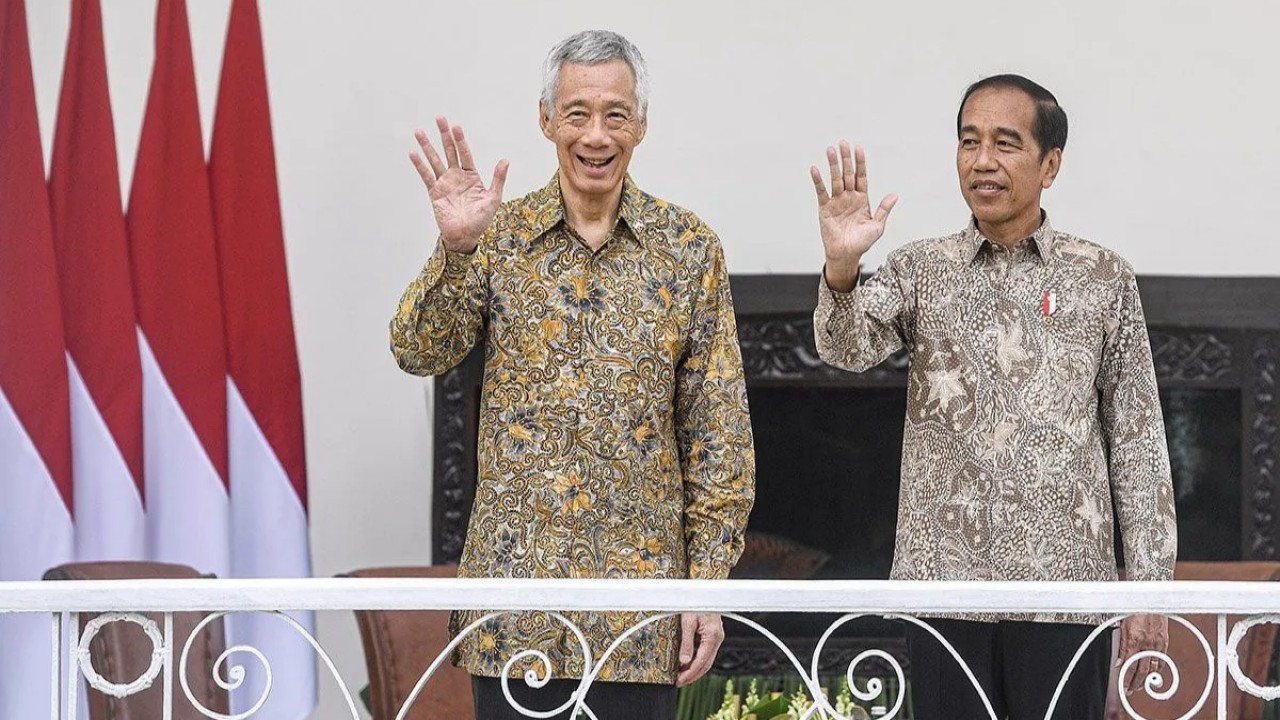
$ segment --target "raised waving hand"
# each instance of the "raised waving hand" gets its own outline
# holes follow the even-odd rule
[[[898,195],[891,194],[883,198],[873,216],[870,205],[865,156],[861,146],[851,153],[849,144],[842,140],[839,144],[839,152],[833,147],[827,148],[831,187],[829,193],[818,167],[811,166],[811,176],[817,193],[819,222],[826,261],[826,280],[831,289],[841,292],[850,291],[857,282],[858,266],[863,254],[882,236],[889,214],[898,200]]]
[[[467,253],[473,252],[483,232],[492,221],[501,203],[503,186],[506,180],[509,164],[505,159],[498,162],[494,171],[491,185],[487,188],[476,169],[470,148],[460,125],[450,126],[445,116],[437,116],[436,121],[441,137],[443,160],[433,147],[424,130],[418,129],[414,135],[424,155],[413,152],[408,156],[427,187],[443,244],[448,251]]]

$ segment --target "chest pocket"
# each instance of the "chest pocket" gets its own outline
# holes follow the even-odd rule
[[[1042,355],[1036,374],[1029,384],[1030,392],[1025,400],[1029,414],[1054,425],[1077,441],[1083,441],[1096,418],[1097,403],[1096,384],[1106,332],[1106,321],[1110,300],[1093,288],[1070,288],[1062,291],[1055,290],[1052,298],[1041,297],[1041,306],[1035,309],[1034,321],[1026,324],[1034,328],[1035,344]]]
[[[1090,365],[1092,370],[1087,376],[1091,382],[1100,362],[1109,326],[1108,319],[1112,313],[1112,300],[1101,288],[1087,287],[1074,287],[1060,291],[1050,289],[1051,297],[1042,296],[1038,320],[1038,332],[1049,361]]]

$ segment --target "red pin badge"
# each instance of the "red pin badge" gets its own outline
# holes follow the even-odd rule
[[[1045,290],[1042,295],[1042,315],[1046,318],[1052,317],[1057,312],[1056,293],[1051,290]]]

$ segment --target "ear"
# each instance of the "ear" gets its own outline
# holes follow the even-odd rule
[[[647,111],[640,119],[637,124],[636,145],[639,145],[643,140],[647,132]]]
[[[553,140],[553,130],[552,121],[549,116],[549,113],[544,100],[539,100],[538,109],[539,107],[539,122],[542,132],[547,139]]]
[[[1062,148],[1055,148],[1049,152],[1041,162],[1042,179],[1041,184],[1043,189],[1047,189],[1052,186],[1061,167],[1062,157]]]

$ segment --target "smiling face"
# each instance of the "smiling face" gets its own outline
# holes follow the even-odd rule
[[[561,187],[567,201],[578,199],[594,202],[621,194],[621,188],[634,149],[643,139],[647,126],[636,100],[634,75],[626,61],[618,59],[598,64],[565,63],[559,70],[554,110],[548,118],[547,109],[540,102],[540,119],[544,135],[555,143],[559,162]]]
[[[956,160],[961,191],[983,234],[998,242],[1017,242],[1031,235],[1041,224],[1040,199],[1042,191],[1052,186],[1061,162],[1062,149],[1056,148],[1043,155],[1035,138],[1036,106],[1032,98],[1017,88],[991,87],[977,91],[966,101],[961,113],[960,134]]]

